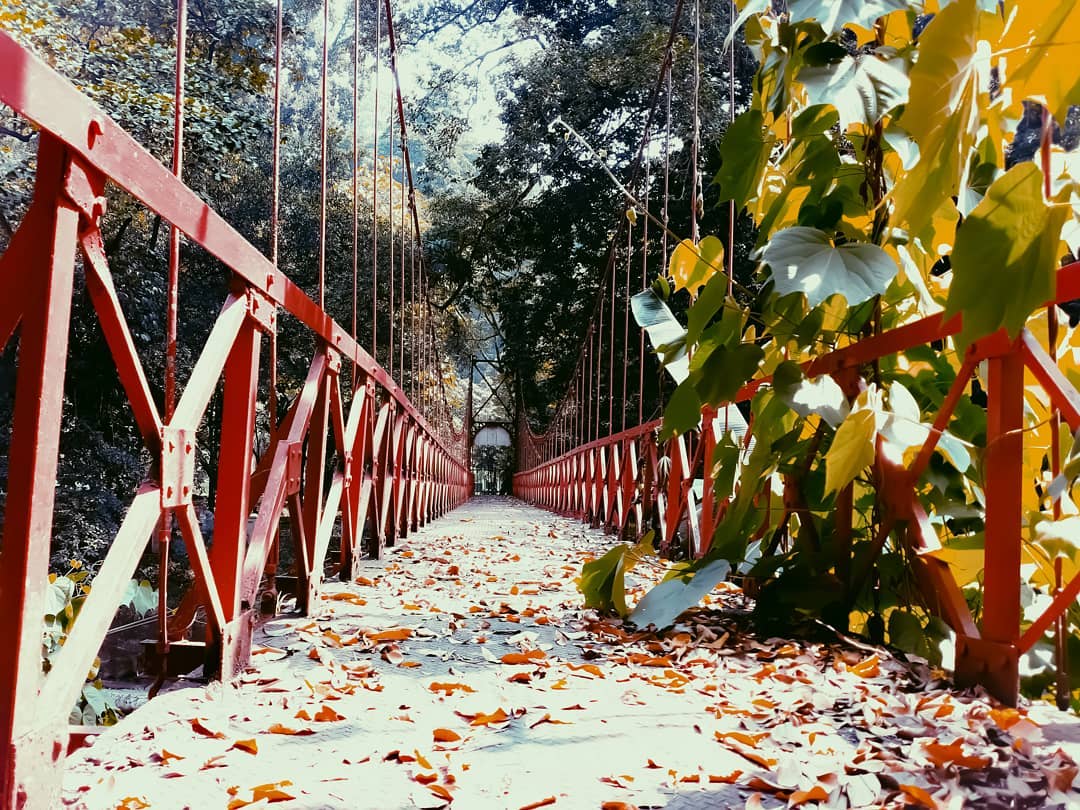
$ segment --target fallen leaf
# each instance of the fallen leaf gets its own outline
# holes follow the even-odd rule
[[[449,790],[441,785],[437,784],[431,784],[427,786],[430,791],[441,798],[442,798],[449,802],[453,802],[453,797]]]
[[[158,756],[163,765],[173,760],[182,760],[186,757],[171,752],[163,748]]]
[[[193,731],[204,736],[219,739],[224,739],[226,735],[222,732],[213,729],[208,725],[206,720],[202,718],[197,718],[190,721]]]
[[[508,678],[508,682],[523,683],[530,683],[532,679],[531,673],[523,671],[514,674]]]
[[[491,714],[480,713],[471,719],[470,725],[475,726],[486,726],[506,722],[511,719],[502,708],[498,708]]]
[[[523,806],[518,810],[537,810],[540,808],[555,804],[557,800],[555,796],[550,796],[546,798]]]
[[[444,683],[438,682],[434,682],[427,687],[433,692],[443,692],[445,696],[449,696],[454,692],[458,690],[471,693],[476,690],[464,683],[456,683],[448,682]]]
[[[292,781],[286,780],[260,785],[252,788],[252,798],[248,800],[237,798],[229,802],[227,810],[235,810],[262,801],[273,803],[293,800],[295,796],[282,789],[292,785]],[[230,789],[231,793],[236,789]]]
[[[529,728],[532,729],[542,724],[571,724],[571,722],[556,719],[552,719],[550,713],[545,713],[542,718],[530,725]]]
[[[981,769],[987,767],[992,760],[988,757],[971,756],[963,754],[963,746],[961,740],[957,739],[952,743],[947,745],[935,741],[931,741],[924,744],[924,749],[931,762],[937,767],[942,767],[952,764],[971,769]]]
[[[930,810],[937,810],[937,803],[929,793],[924,789],[918,786],[901,784],[899,788],[906,796],[919,806],[927,808]]]
[[[284,725],[280,723],[274,723],[268,730],[269,733],[294,736],[301,736],[310,735],[315,733],[314,729],[307,728],[295,729]]]
[[[402,641],[410,638],[413,632],[411,628],[406,628],[402,627],[371,633],[364,633],[365,637],[374,642],[395,641]]]
[[[510,653],[502,656],[500,660],[503,664],[516,665],[529,664],[537,660],[545,659],[547,656],[543,650],[536,649],[520,653]]]
[[[433,737],[435,742],[455,742],[461,739],[461,736],[452,730],[444,728],[436,728],[433,732]]]
[[[128,796],[121,800],[121,802],[116,806],[116,810],[143,810],[151,807],[150,803],[146,801],[143,797]]]
[[[438,775],[434,773],[425,774],[425,773],[415,775],[414,779],[421,784],[426,785],[430,785],[438,780]]]
[[[789,798],[789,807],[800,805],[810,801],[818,802],[827,801],[829,794],[821,785],[816,785],[808,790],[798,790],[791,794]]]
[[[863,678],[877,677],[880,673],[879,659],[877,655],[873,655],[856,664],[847,666],[847,671]]]
[[[235,749],[242,750],[254,755],[258,753],[257,741],[253,738],[252,739],[238,740],[231,746],[230,750]]]
[[[344,716],[338,713],[327,705],[323,704],[320,709],[315,715],[313,719],[318,722],[332,722],[344,720]]]

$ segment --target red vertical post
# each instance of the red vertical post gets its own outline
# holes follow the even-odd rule
[[[958,682],[982,684],[999,699],[1015,706],[1019,687],[1017,642],[1021,619],[1020,585],[1023,468],[1024,368],[1021,352],[1014,351],[988,360],[988,409],[985,489],[986,501],[985,558],[982,639],[958,638],[956,673]]]
[[[210,554],[210,562],[219,591],[226,625],[222,646],[221,678],[228,679],[245,666],[250,649],[251,606],[241,602],[241,580],[247,541],[247,525],[250,508],[250,483],[258,380],[260,337],[253,320],[248,318],[241,328],[227,359],[224,372],[224,389],[214,536]]]
[[[38,173],[33,206],[23,222],[39,249],[26,252],[26,263],[6,271],[25,273],[28,280],[21,327],[11,443],[9,450],[9,478],[0,557],[0,608],[5,616],[0,628],[0,734],[0,806],[53,808],[59,783],[57,767],[66,749],[67,707],[44,707],[56,710],[56,717],[42,716],[36,700],[42,681],[41,644],[58,453],[79,213],[60,194],[68,162],[62,145],[44,132],[40,136]]]

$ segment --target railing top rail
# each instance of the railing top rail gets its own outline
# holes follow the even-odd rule
[[[335,350],[346,357],[386,391],[404,411],[434,439],[458,467],[462,465],[390,375],[351,336],[286,275],[92,101],[7,32],[0,30],[0,101],[65,144],[85,162],[147,206],[229,267],[234,273],[307,326]]]

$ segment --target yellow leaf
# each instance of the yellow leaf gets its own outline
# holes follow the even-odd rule
[[[696,247],[691,240],[684,240],[678,244],[672,254],[669,264],[669,274],[674,280],[675,289],[686,289],[695,297],[699,289],[707,283],[712,276],[718,273],[723,274],[724,245],[714,236],[706,236]]]
[[[1064,122],[1070,105],[1080,103],[1080,72],[1076,68],[1075,56],[1080,43],[1080,0],[1060,0],[1050,3],[1013,0],[1008,6],[1006,18],[1008,22],[996,51],[1006,57],[1005,86],[1012,88],[1015,102],[1030,98],[1046,105],[1059,122]]]
[[[851,412],[841,424],[826,455],[826,475],[825,494],[839,490],[845,486],[874,461],[876,428],[875,414],[872,410],[864,409]]]

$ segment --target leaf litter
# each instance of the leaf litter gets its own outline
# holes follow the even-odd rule
[[[573,522],[505,500],[479,499],[425,528],[366,569],[356,584],[326,583],[317,616],[272,618],[257,631],[253,667],[231,684],[182,689],[160,696],[71,758],[65,776],[65,807],[176,807],[180,795],[203,807],[280,806],[362,808],[663,808],[681,795],[690,807],[1064,807],[1076,805],[1080,723],[1037,707],[1004,708],[980,692],[958,690],[926,662],[836,634],[821,640],[760,638],[749,628],[747,598],[727,583],[665,633],[644,632],[585,608],[574,583],[583,562],[601,556],[613,540]],[[628,577],[627,598],[639,598],[657,573],[643,569]]]

